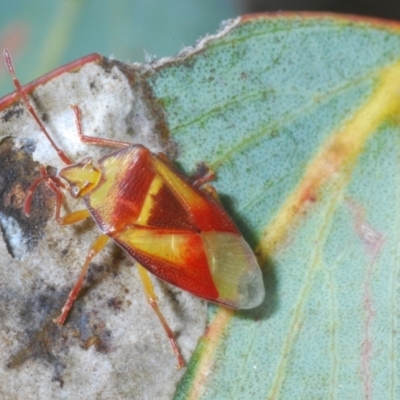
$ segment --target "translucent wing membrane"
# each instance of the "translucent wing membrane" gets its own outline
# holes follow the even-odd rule
[[[217,232],[202,232],[201,235],[208,261],[208,265],[210,270],[213,281],[219,293],[218,301],[233,308],[248,309],[258,306],[264,300],[265,292],[262,275],[261,271],[253,252],[242,236],[233,233]]]

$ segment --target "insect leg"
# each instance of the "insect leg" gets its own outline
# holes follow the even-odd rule
[[[217,192],[215,188],[208,183],[215,179],[215,174],[213,170],[203,163],[198,166],[198,172],[194,178],[193,177],[192,185],[198,188],[212,197],[220,203],[220,200]],[[176,167],[164,153],[160,152],[156,154],[158,158],[162,160],[174,169],[176,169]]]
[[[157,303],[157,299],[155,294],[153,285],[150,278],[149,274],[145,268],[139,264],[137,264],[139,275],[141,279],[144,289],[147,300],[155,312],[161,323],[171,343],[174,352],[178,360],[178,368],[185,366],[185,362],[181,353],[178,345],[172,331],[161,312],[159,308]]]
[[[221,204],[221,202],[218,194],[216,190],[213,186],[209,184],[205,184],[200,188],[202,191],[206,193],[210,196],[214,198],[217,202]]]
[[[81,289],[83,281],[89,267],[90,263],[94,256],[102,250],[108,242],[109,238],[108,236],[103,234],[97,238],[91,247],[86,257],[85,262],[82,268],[78,279],[70,293],[66,302],[62,310],[60,316],[53,321],[59,325],[63,325],[67,317],[71,308]]]
[[[75,211],[62,217],[61,216],[61,208],[62,202],[64,195],[60,190],[56,190],[51,186],[50,186],[52,190],[56,193],[56,204],[55,219],[59,225],[68,225],[76,223],[81,221],[91,216],[90,210],[84,209]]]
[[[42,177],[37,179],[31,186],[28,192],[28,195],[25,200],[24,210],[26,215],[29,215],[30,207],[31,200],[33,192],[40,181],[44,179],[49,187],[56,195],[56,204],[55,219],[59,225],[67,225],[76,223],[81,221],[91,216],[90,210],[85,209],[72,212],[61,218],[61,207],[63,200],[64,195],[60,188],[60,186],[62,187],[61,181],[59,181],[57,177],[47,175],[45,168],[41,166],[41,171]]]
[[[197,187],[205,193],[212,197],[221,204],[220,199],[216,190],[209,182],[213,181],[215,178],[215,172],[206,165],[203,162],[198,168],[200,172],[199,173],[193,182],[193,186]]]
[[[214,171],[210,169],[210,168],[203,164],[201,167],[202,170],[200,175],[196,177],[197,178],[193,181],[193,185],[200,188],[205,185],[211,181],[215,179],[215,175]]]
[[[91,215],[90,211],[86,209],[81,209],[83,210],[78,210],[70,213],[62,217],[58,216],[57,221],[60,225],[67,225],[74,224],[83,220],[91,216]]]
[[[121,148],[127,147],[132,145],[131,143],[102,138],[91,136],[84,135],[81,122],[80,112],[78,106],[74,105],[71,105],[75,115],[75,121],[78,135],[80,140],[85,143],[103,146]]]

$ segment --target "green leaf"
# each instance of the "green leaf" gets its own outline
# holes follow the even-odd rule
[[[70,115],[64,117],[68,105],[77,103],[83,111],[84,132],[143,143],[153,149],[168,151],[187,173],[195,172],[197,164],[204,162],[217,173],[215,185],[223,203],[255,250],[262,268],[267,295],[263,305],[253,310],[236,312],[209,305],[209,325],[175,394],[175,399],[344,398],[399,398],[399,259],[400,141],[400,30],[397,24],[358,18],[295,13],[244,17],[227,25],[223,31],[172,59],[163,59],[145,67],[124,65],[97,57],[82,62],[80,73],[68,74],[68,67],[60,72],[60,79],[49,77],[43,87],[37,83],[29,86],[54,127],[57,143],[63,143],[62,132],[74,130]],[[130,396],[157,388],[157,396],[170,397],[179,373],[172,377],[165,350],[151,344],[151,336],[142,343],[148,370],[133,363],[139,349],[129,350],[123,359],[115,359],[115,353],[107,354],[107,362],[112,359],[108,393]],[[17,107],[11,108],[12,98],[1,101],[2,135],[30,137],[35,126],[20,122]],[[111,318],[115,325],[120,320],[101,307],[94,293],[119,293],[116,284],[106,288],[99,284],[75,312],[77,317],[98,310],[93,318]],[[56,166],[58,160],[41,143],[34,155],[43,162]],[[77,158],[86,156],[87,149],[75,145],[72,135],[62,146]],[[20,310],[0,288],[0,295],[6,299],[3,323],[8,327],[10,311]],[[76,372],[69,358],[49,340],[54,357]],[[43,266],[33,258],[39,278],[51,283],[56,272],[45,274]],[[47,294],[50,299],[62,297],[58,288],[66,285],[67,274],[54,280],[58,291]],[[179,343],[196,318],[186,311]],[[87,355],[86,368],[105,366],[105,360]],[[10,256],[3,258],[2,282],[10,277]],[[47,240],[50,250],[53,242],[65,240],[65,233],[53,232],[57,239]],[[19,187],[14,186],[10,203],[17,202]],[[12,270],[21,283],[25,274]],[[127,379],[122,370],[134,374],[135,379]],[[34,235],[42,249],[44,240]],[[128,80],[131,92],[124,86]],[[103,73],[105,81],[97,79]]]
[[[290,14],[244,18],[232,29],[204,46],[204,50],[160,69],[152,79],[152,88],[165,106],[168,124],[179,151],[178,162],[188,170],[193,170],[197,162],[204,161],[216,170],[218,178],[215,185],[245,236],[256,249],[264,272],[267,295],[264,304],[254,311],[232,313],[222,308],[210,307],[209,326],[175,398],[225,399],[296,398],[395,398],[399,397],[399,293],[400,169],[400,38],[398,25],[375,21],[340,17]]]

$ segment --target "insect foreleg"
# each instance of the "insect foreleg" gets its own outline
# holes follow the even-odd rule
[[[178,368],[185,366],[185,362],[179,348],[174,335],[172,331],[161,312],[159,308],[157,303],[157,299],[155,294],[153,285],[150,278],[149,274],[145,268],[139,264],[137,264],[139,275],[141,279],[144,289],[147,300],[155,312],[161,323],[170,341],[174,351],[178,360]]]
[[[53,321],[61,326],[65,321],[81,289],[84,278],[88,270],[90,263],[94,256],[100,252],[104,248],[108,241],[109,237],[103,234],[97,238],[91,247],[86,257],[85,262],[82,268],[79,276],[77,281],[75,285],[71,291],[65,304],[61,312],[61,315]]]
[[[60,187],[63,187],[61,181],[57,177],[46,175],[43,167],[41,170],[42,177],[50,188],[56,195],[56,204],[55,219],[59,225],[67,225],[76,223],[81,221],[91,216],[90,210],[86,209],[80,210],[72,212],[61,218],[61,206],[63,202],[64,195]],[[37,181],[42,178],[38,178],[31,187],[28,195],[25,201],[25,208],[28,209],[28,204],[30,210],[30,204],[33,191],[37,185]],[[28,215],[30,213],[24,212]]]
[[[81,221],[86,219],[91,216],[91,215],[90,211],[86,209],[81,209],[83,210],[78,210],[70,213],[62,217],[60,215],[56,216],[57,222],[61,225],[67,225],[74,224]]]

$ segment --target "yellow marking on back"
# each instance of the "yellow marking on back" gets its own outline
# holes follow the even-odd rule
[[[190,253],[190,244],[193,239],[193,233],[167,233],[165,234],[156,232],[152,230],[142,229],[128,228],[115,237],[122,242],[128,245],[132,248],[154,259],[166,262],[173,265],[178,268],[186,268],[186,257],[189,250]]]
[[[143,205],[139,216],[137,222],[140,225],[146,225],[151,215],[151,211],[153,207],[154,202],[154,198],[158,193],[164,184],[161,178],[156,174],[150,186]]]
[[[167,183],[172,190],[175,194],[183,203],[187,209],[208,207],[207,201],[200,196],[196,191],[191,188],[191,186],[186,183],[172,170],[163,162],[156,158],[154,160],[154,164],[157,171]]]

